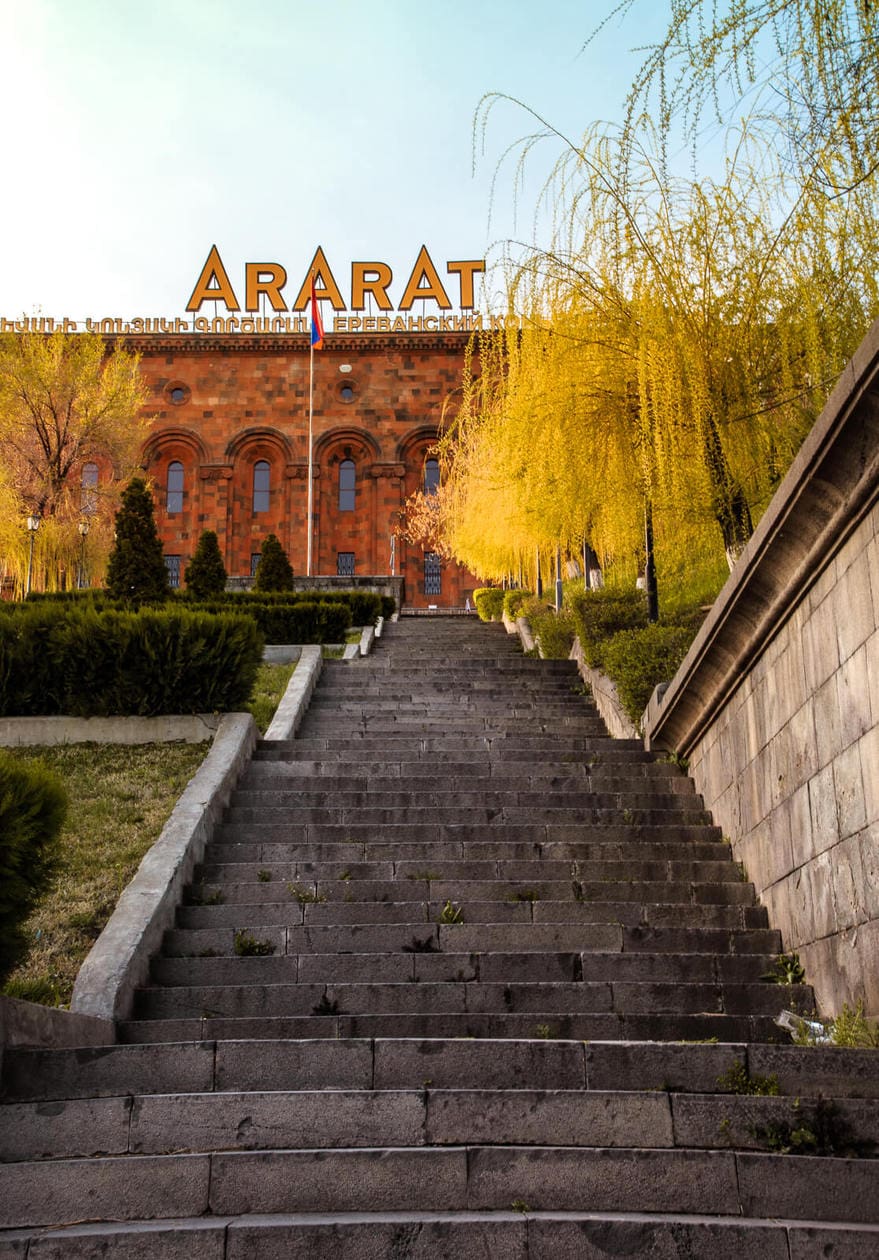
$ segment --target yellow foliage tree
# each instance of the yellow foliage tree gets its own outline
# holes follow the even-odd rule
[[[141,415],[149,393],[140,376],[138,356],[118,346],[109,351],[100,335],[88,333],[66,334],[57,330],[51,334],[7,333],[0,336],[0,461],[4,472],[0,490],[0,540],[3,574],[21,587],[27,567],[29,542],[23,521],[26,514],[37,514],[42,520],[36,539],[34,571],[39,575],[35,585],[51,588],[72,582],[85,548],[79,522],[86,520],[91,571],[102,566],[112,540],[112,521],[120,490],[133,472],[148,421]],[[100,473],[98,485],[84,492],[80,481],[84,464],[97,463]]]

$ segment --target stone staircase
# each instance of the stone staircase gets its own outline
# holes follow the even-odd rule
[[[389,627],[372,657],[353,663],[328,662],[297,740],[260,746],[214,839],[116,1047],[6,1052],[0,1129],[0,1258],[128,1256],[268,1260],[275,1257],[508,1257],[535,1260],[621,1256],[860,1260],[879,1256],[879,1161],[870,1157],[879,1128],[879,1053],[782,1044],[772,1019],[783,1006],[811,1007],[810,989],[765,982],[781,946],[688,779],[632,742],[610,741],[571,664],[525,659],[501,629],[464,618],[412,618]]]

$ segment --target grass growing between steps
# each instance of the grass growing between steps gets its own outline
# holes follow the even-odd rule
[[[148,848],[156,840],[177,799],[206,755],[207,743],[122,746],[88,744],[7,750],[18,760],[40,759],[60,776],[69,795],[69,811],[61,834],[59,866],[51,889],[29,918],[24,928],[32,942],[27,956],[7,978],[2,990],[7,995],[59,1006],[69,1005],[76,974]]]
[[[261,735],[265,734],[292,675],[296,667],[296,662],[285,664],[260,664],[250,700],[245,710],[251,713]]]

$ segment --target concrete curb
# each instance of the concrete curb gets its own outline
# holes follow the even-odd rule
[[[526,617],[520,616],[515,619],[515,625],[524,651],[529,652],[534,650],[537,645],[532,633],[530,623]]]
[[[75,1047],[114,1044],[115,1030],[113,1024],[108,1020],[0,995],[0,1068],[2,1068],[2,1052],[4,1046],[45,1047]]]
[[[135,987],[147,982],[150,956],[158,950],[165,931],[173,925],[175,910],[210,837],[257,742],[258,732],[250,714],[224,714],[209,754],[184,791],[158,839],[145,856],[134,877],[123,892],[110,919],[81,968],[74,986],[70,1011],[114,1022],[130,1015]]]
[[[307,708],[322,668],[322,648],[318,645],[304,645],[301,650],[299,661],[264,738],[273,741],[289,740],[293,738]]]
[[[375,639],[375,626],[367,626],[363,628],[359,644],[359,653],[361,657],[366,657],[371,651],[373,647]]]
[[[219,713],[194,715],[167,715],[151,717],[114,716],[83,718],[56,716],[13,717],[0,719],[0,746],[50,746],[91,742],[122,745],[168,742],[197,743],[213,739],[217,733],[221,720]]]

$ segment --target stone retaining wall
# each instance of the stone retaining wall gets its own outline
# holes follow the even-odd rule
[[[825,1015],[863,999],[868,1015],[879,1017],[879,327],[876,323],[849,364],[664,696],[649,706],[644,722],[648,745],[688,756],[692,776],[783,936],[785,950],[798,952]]]

